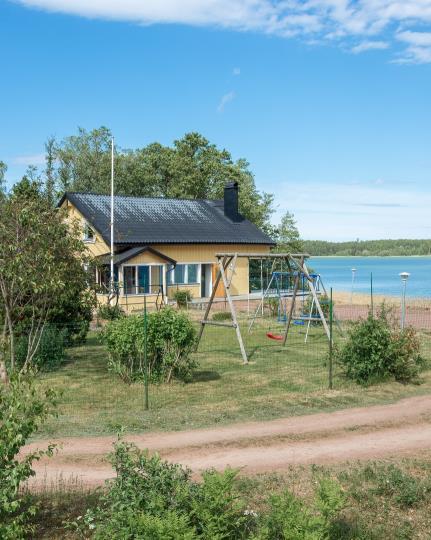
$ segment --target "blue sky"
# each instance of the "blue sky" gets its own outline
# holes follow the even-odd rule
[[[41,165],[44,141],[50,134],[60,138],[75,133],[77,127],[110,126],[120,147],[138,147],[157,140],[167,145],[189,131],[199,131],[213,142],[230,150],[235,158],[248,158],[259,188],[275,194],[277,210],[274,221],[287,209],[295,214],[303,237],[339,240],[361,238],[431,237],[431,0],[282,0],[90,0],[0,0],[0,107],[2,126],[0,133],[0,158],[8,163],[8,184],[20,177],[28,164]]]

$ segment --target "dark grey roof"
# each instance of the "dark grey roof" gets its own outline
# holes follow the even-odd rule
[[[254,244],[273,245],[274,241],[257,227],[246,219],[235,223],[224,215],[223,201],[133,197],[125,196],[115,196],[115,244],[199,244],[203,243],[220,244]],[[108,244],[110,240],[110,196],[88,193],[66,192],[59,203],[60,206],[66,198],[82,213],[85,218],[102,236]]]
[[[132,258],[144,252],[150,252],[155,255],[165,260],[171,264],[175,266],[176,265],[176,261],[157,250],[152,248],[149,246],[135,246],[137,247],[130,248],[123,251],[114,255],[114,265],[122,264],[126,262]],[[110,254],[100,255],[102,256],[97,257],[98,261],[103,265],[106,265],[110,263]]]

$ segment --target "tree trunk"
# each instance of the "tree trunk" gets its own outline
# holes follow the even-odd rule
[[[12,320],[11,313],[7,305],[5,305],[5,311],[9,337],[9,345],[10,363],[10,367],[12,373],[15,367],[15,348],[14,333],[13,324]]]
[[[2,360],[0,360],[0,383],[7,384],[9,383],[8,374],[7,375],[6,365],[4,361]]]

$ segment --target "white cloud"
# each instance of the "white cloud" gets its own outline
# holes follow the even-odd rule
[[[254,31],[286,37],[298,36],[308,43],[313,42],[321,43],[326,41],[337,42],[356,53],[368,50],[385,48],[384,43],[399,41],[407,42],[406,54],[401,56],[404,62],[428,62],[428,44],[422,43],[413,45],[408,39],[409,34],[423,34],[422,40],[428,32],[417,32],[418,28],[425,29],[431,25],[431,0],[121,0],[13,0],[23,5],[50,11],[103,19],[131,21],[141,24],[174,23],[202,26],[213,26],[241,31]],[[352,40],[363,40],[357,45],[352,47]],[[399,26],[403,26],[403,32],[395,32]]]
[[[235,93],[232,91],[228,93],[224,95],[223,95],[217,108],[217,111],[220,113],[224,111],[226,105],[230,102],[235,98]]]
[[[17,156],[11,159],[13,165],[21,165],[25,166],[34,165],[43,165],[45,162],[45,154],[41,154],[25,155]]]
[[[241,73],[241,71],[239,67],[235,67],[237,68],[234,68],[232,74],[235,76],[239,76]]]
[[[399,41],[407,43],[409,45],[397,61],[401,63],[427,63],[431,62],[431,32],[420,32],[407,30],[409,31],[402,31],[397,33],[396,36]]]
[[[301,234],[307,239],[337,240],[342,241],[356,238],[367,239],[392,238],[421,238],[429,234],[424,232],[424,224],[428,223],[429,207],[431,203],[431,190],[418,189],[414,191],[411,186],[388,184],[353,184],[301,183],[301,190],[294,189],[295,182],[279,184],[277,199],[280,205],[273,222],[277,222],[286,209],[293,212],[297,221]]]
[[[373,50],[383,50],[388,48],[390,44],[384,41],[365,41],[351,48],[351,52],[355,53],[353,54],[358,54],[366,51]]]

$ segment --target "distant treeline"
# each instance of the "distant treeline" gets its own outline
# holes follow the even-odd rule
[[[412,256],[431,255],[431,240],[419,240],[399,239],[397,240],[380,240],[341,242],[332,242],[313,240],[303,240],[304,250],[312,256]]]

